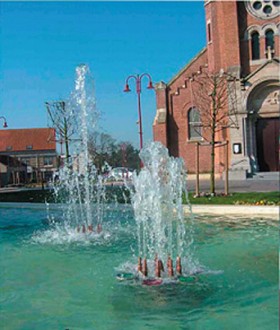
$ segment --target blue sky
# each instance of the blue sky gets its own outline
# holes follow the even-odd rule
[[[134,83],[131,84],[132,93],[122,93],[127,75],[147,72],[152,76],[153,82],[163,81],[168,82],[205,45],[204,5],[202,1],[170,2],[77,2],[1,2],[0,42],[1,46],[1,62],[0,69],[2,85],[0,92],[0,116],[6,116],[10,128],[46,127],[48,123],[44,102],[59,99],[68,98],[74,87],[75,67],[81,63],[87,63],[95,80],[95,92],[98,110],[102,113],[100,125],[104,131],[120,141],[131,141],[135,146],[139,146],[137,100]],[[144,142],[152,141],[152,124],[156,110],[155,91],[145,90],[146,80],[143,80],[143,91],[141,95],[144,138]]]

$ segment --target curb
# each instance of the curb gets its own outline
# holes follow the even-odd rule
[[[233,215],[247,217],[268,217],[274,219],[279,220],[279,206],[269,206],[233,205],[192,205],[192,211],[194,215]],[[189,210],[188,207],[185,207],[184,211],[188,214]]]

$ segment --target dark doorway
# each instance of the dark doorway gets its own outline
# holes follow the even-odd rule
[[[264,172],[279,171],[279,118],[269,118],[265,119],[258,119],[256,124],[257,150],[257,154],[259,167],[259,171]]]

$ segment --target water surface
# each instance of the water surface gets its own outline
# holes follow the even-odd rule
[[[119,269],[137,262],[134,253],[137,247],[135,235],[135,223],[132,210],[127,206],[111,206],[107,211],[102,235],[86,235],[60,231],[48,222],[45,205],[11,204],[1,204],[0,209],[1,280],[0,285],[1,329],[65,329],[116,330],[123,329],[134,330],[157,329],[175,330],[184,329],[277,329],[278,319],[278,224],[273,220],[200,217],[195,220],[194,253],[204,271],[194,283],[182,284],[170,284],[157,287],[147,287],[119,282],[114,278]],[[60,222],[61,212],[58,208],[51,208],[50,213],[56,221]]]

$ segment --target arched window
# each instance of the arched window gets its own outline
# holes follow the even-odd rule
[[[259,37],[259,33],[257,32],[253,32],[251,36],[251,44],[252,56],[252,60],[255,60],[260,59],[260,48]]]
[[[274,31],[270,29],[265,32],[265,46],[266,50],[267,50],[269,46],[272,51],[274,48]]]
[[[202,130],[200,114],[197,108],[193,107],[189,110],[188,115],[188,124],[189,140],[197,140],[202,138],[201,134]]]

